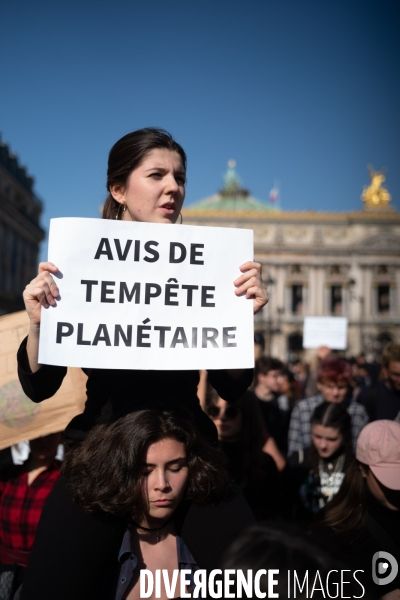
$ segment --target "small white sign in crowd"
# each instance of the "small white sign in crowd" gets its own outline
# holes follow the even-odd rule
[[[309,349],[315,349],[321,346],[326,346],[333,350],[343,350],[347,349],[347,335],[348,319],[345,317],[305,317],[304,322],[303,347]]]
[[[60,270],[56,280],[61,294],[56,307],[42,309],[39,355],[39,363],[94,368],[160,370],[243,368],[252,367],[254,363],[253,334],[253,301],[235,295],[233,282],[241,275],[239,267],[253,258],[253,230],[125,222],[97,219],[62,218],[51,220],[48,257]]]

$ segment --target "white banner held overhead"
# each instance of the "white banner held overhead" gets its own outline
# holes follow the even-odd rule
[[[347,331],[348,321],[346,317],[305,317],[304,321],[303,342],[303,348],[310,349],[314,349],[322,346],[326,346],[331,349],[336,350],[345,350],[347,347]]]
[[[61,271],[56,279],[60,292],[60,299],[55,307],[42,310],[39,353],[39,363],[94,368],[161,370],[240,368],[252,367],[254,363],[253,328],[253,301],[235,295],[233,282],[241,275],[239,267],[253,257],[253,230],[161,224],[137,223],[95,219],[64,218],[51,220],[48,257]]]

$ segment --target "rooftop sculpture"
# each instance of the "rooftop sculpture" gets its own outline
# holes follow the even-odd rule
[[[370,175],[371,182],[370,186],[364,186],[364,190],[361,197],[366,207],[377,207],[382,206],[386,207],[391,200],[391,196],[387,189],[383,187],[383,183],[386,179],[383,170],[379,171],[374,171],[373,167],[369,164],[368,168]]]

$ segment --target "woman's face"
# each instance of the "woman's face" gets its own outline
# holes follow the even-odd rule
[[[218,414],[213,414],[218,412],[210,409],[211,414],[210,415],[216,426],[218,431],[218,437],[220,441],[231,442],[237,441],[239,439],[242,428],[242,415],[239,409],[235,406],[220,398],[216,401],[213,406],[220,410]]]
[[[149,152],[141,164],[131,172],[125,188],[118,186],[111,186],[110,191],[115,200],[127,207],[123,215],[123,220],[140,222],[163,223],[176,223],[185,198],[185,190],[186,176],[182,160],[178,152],[159,148]]]
[[[175,439],[167,438],[150,445],[147,451],[143,468],[143,493],[147,505],[146,516],[147,522],[151,524],[153,520],[169,520],[181,501],[185,491],[189,475],[186,449],[184,444]]]
[[[318,454],[321,458],[328,459],[339,450],[343,443],[343,438],[338,429],[330,427],[325,427],[321,425],[312,424],[312,441],[316,449]]]

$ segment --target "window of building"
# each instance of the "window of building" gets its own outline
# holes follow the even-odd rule
[[[331,276],[340,275],[342,274],[342,271],[341,266],[337,265],[332,265],[329,269],[329,273]]]
[[[303,285],[292,285],[291,290],[291,308],[292,314],[296,314],[299,315],[303,314]]]
[[[300,274],[302,273],[302,269],[301,265],[297,264],[293,264],[295,265],[292,265],[290,270],[291,274],[297,275],[295,274]]]
[[[375,342],[374,343],[374,348],[377,352],[382,353],[384,349],[387,344],[393,342],[393,339],[391,335],[387,332],[381,332],[377,337]]]
[[[389,314],[390,308],[390,285],[379,285],[377,288],[377,295],[378,295],[377,299],[378,313],[381,314]]]
[[[338,316],[342,315],[343,311],[342,296],[342,285],[331,285],[330,304],[330,311],[332,315],[336,315]]]
[[[389,271],[388,266],[386,265],[378,265],[377,270],[377,272],[378,276],[383,275],[388,275]]]
[[[288,334],[287,340],[288,350],[294,352],[299,351],[303,349],[303,337],[300,332],[296,332],[289,335]]]

